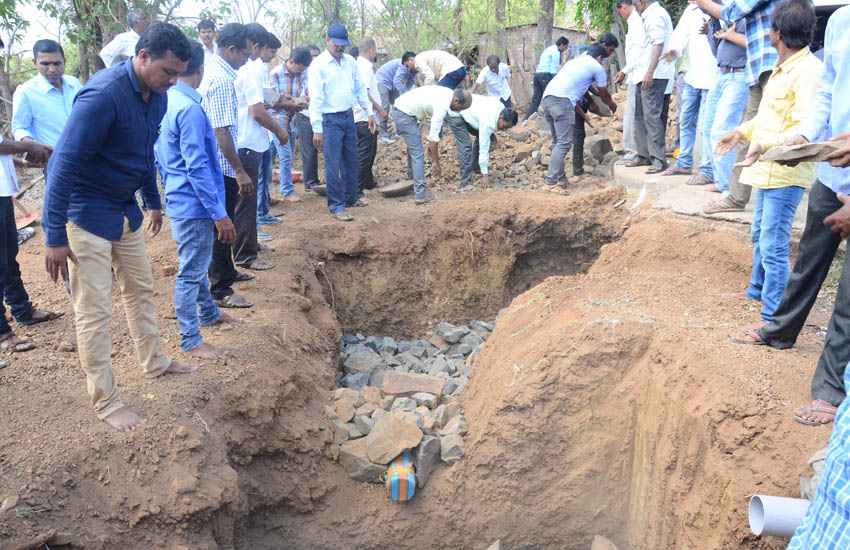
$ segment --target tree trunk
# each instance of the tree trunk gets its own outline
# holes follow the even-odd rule
[[[89,79],[91,75],[89,53],[89,46],[85,43],[81,43],[78,52],[79,56],[78,63],[78,76],[84,84]]]
[[[495,15],[496,21],[498,25],[503,26],[505,21],[506,0],[497,0],[495,10]]]
[[[11,122],[13,113],[12,96],[12,91],[10,79],[8,73],[5,69],[6,63],[4,59],[4,70],[0,70],[0,98],[2,98],[3,108],[3,122]]]
[[[536,51],[538,56],[541,54],[543,49],[551,43],[553,34],[554,16],[554,0],[540,0],[539,18],[537,24]]]

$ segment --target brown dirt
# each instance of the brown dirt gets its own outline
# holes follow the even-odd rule
[[[722,302],[718,294],[743,287],[749,275],[749,247],[740,231],[656,214],[632,216],[631,226],[619,240],[628,211],[613,207],[624,191],[587,185],[567,198],[534,191],[495,191],[443,196],[437,204],[419,209],[407,201],[377,199],[352,225],[331,221],[319,197],[286,208],[285,224],[270,228],[277,250],[265,256],[278,268],[261,274],[242,291],[256,304],[240,328],[207,330],[204,337],[235,352],[226,364],[203,363],[197,374],[146,380],[137,367],[118,295],[113,295],[114,364],[125,402],[149,418],[146,427],[128,435],[114,432],[92,415],[75,353],[57,351],[59,342],[74,342],[70,303],[63,287],[46,282],[40,234],[24,245],[20,257],[27,286],[36,305],[68,313],[55,323],[18,330],[40,346],[38,351],[7,357],[8,368],[0,371],[0,396],[5,420],[0,426],[0,499],[17,494],[21,503],[0,515],[0,547],[26,548],[42,534],[58,531],[49,548],[174,548],[237,549],[308,548],[484,548],[499,537],[508,549],[589,548],[593,535],[602,533],[625,548],[780,548],[783,541],[751,538],[746,525],[746,497],[754,491],[794,496],[809,454],[824,445],[829,431],[795,424],[788,413],[808,397],[808,382],[823,340],[807,328],[795,350],[781,352],[729,343],[734,327],[758,317],[752,305]],[[388,502],[379,486],[352,482],[333,459],[332,431],[322,412],[335,381],[340,328],[395,335],[419,334],[434,322],[486,317],[509,304],[474,368],[473,380],[461,398],[470,427],[466,457],[452,467],[442,466],[409,505]],[[168,225],[148,246],[155,270],[158,318],[167,353],[177,354],[177,323],[172,310],[173,277],[161,276],[161,267],[177,265]],[[826,324],[828,300],[813,311],[815,324]]]

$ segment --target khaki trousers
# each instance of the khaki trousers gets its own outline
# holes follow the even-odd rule
[[[157,331],[153,292],[153,278],[141,227],[134,232],[130,230],[129,221],[125,219],[123,234],[120,241],[114,242],[99,237],[70,222],[67,229],[69,244],[78,261],[69,265],[71,291],[74,309],[79,357],[87,378],[87,388],[97,415],[101,419],[123,407],[110,363],[112,341],[109,332],[109,325],[112,315],[111,297],[113,268],[120,287],[130,331],[136,350],[137,358],[147,377],[160,376],[170,365],[170,360],[165,357]]]

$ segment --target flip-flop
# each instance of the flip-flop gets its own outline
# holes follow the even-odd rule
[[[758,333],[757,330],[750,330],[740,335],[736,335],[731,338],[732,342],[737,344],[748,345],[767,345]],[[741,340],[740,341],[739,336],[748,337],[753,340],[752,342]]]
[[[547,192],[559,195],[568,195],[569,193],[567,189],[566,190],[564,185],[556,184],[544,184],[543,190]]]
[[[667,169],[660,173],[661,176],[671,176],[690,175],[693,171],[690,169],[680,169],[674,165],[670,165]]]
[[[6,337],[0,337],[0,350],[11,353],[15,353],[29,351],[34,349],[37,347],[30,342],[18,339],[20,342],[14,343],[16,336],[10,331]]]
[[[365,207],[369,205],[369,201],[367,199],[363,198],[359,198],[356,202],[348,206],[357,207]]]
[[[416,206],[420,206],[436,202],[436,199],[432,197],[425,197],[427,198],[420,199],[416,199],[415,198],[414,203]]]
[[[267,263],[259,259],[255,259],[247,264],[240,266],[245,268],[258,271],[262,271],[269,270],[274,268],[274,264]]]
[[[622,165],[626,166],[631,162],[633,161],[633,157],[625,157],[620,159],[615,162],[615,165]]]
[[[646,170],[645,173],[649,175],[660,174],[667,169],[665,167],[659,166],[652,166]]]
[[[273,240],[274,240],[274,238],[270,236],[260,236],[258,235],[257,241],[260,242],[269,242]]]
[[[743,211],[744,207],[738,207],[729,203],[727,199],[724,197],[704,207],[703,212],[705,214],[712,214],[724,212],[736,212]]]
[[[702,186],[712,184],[714,183],[709,177],[701,173],[698,173],[689,179],[686,183],[686,185],[693,186]]]
[[[280,224],[281,220],[279,218],[272,216],[270,216],[264,219],[259,219],[258,222],[260,225],[271,224]]]
[[[344,212],[334,213],[330,213],[331,217],[339,221],[348,222],[352,221],[355,219],[351,215],[343,211]]]
[[[634,157],[629,163],[625,164],[626,167],[631,167],[648,166],[651,164],[649,160],[643,160],[638,157]]]
[[[232,294],[226,298],[223,298],[214,300],[216,304],[220,307],[227,308],[250,308],[253,304],[248,301],[243,297],[236,294]]]
[[[802,407],[793,414],[793,419],[802,424],[813,426],[821,426],[833,422],[837,413],[838,409],[832,405],[820,399],[816,399],[807,407]],[[818,422],[805,419],[801,417],[812,412],[818,412],[827,415],[832,415],[832,420],[827,422]]]
[[[46,316],[41,318],[35,319],[32,318],[16,323],[20,326],[29,326],[45,322],[51,321],[63,316],[63,312],[58,312],[42,310],[38,310],[34,308],[31,315],[37,311],[41,311],[47,314]]]
[[[244,271],[238,271],[236,276],[234,279],[235,281],[240,282],[249,281],[255,279],[255,275]]]

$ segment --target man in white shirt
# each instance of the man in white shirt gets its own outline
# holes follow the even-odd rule
[[[627,21],[628,30],[626,35],[625,48],[626,64],[613,80],[617,83],[626,82],[627,88],[627,100],[623,118],[625,159],[629,162],[637,153],[637,147],[635,135],[635,104],[637,92],[637,87],[640,81],[639,71],[636,70],[643,58],[643,51],[645,39],[645,33],[642,19],[639,13],[635,8],[632,0],[617,0],[616,8],[619,15]]]
[[[586,54],[568,61],[546,87],[542,103],[545,117],[549,125],[553,141],[552,151],[547,173],[544,180],[546,190],[554,192],[562,192],[566,183],[565,166],[566,155],[571,148],[576,106],[580,99],[585,95],[592,84],[596,84],[599,96],[614,113],[616,106],[607,90],[607,78],[603,63],[609,52],[601,43],[594,43],[588,49]]]
[[[101,50],[100,55],[106,67],[111,67],[116,61],[116,57],[120,55],[130,58],[136,54],[135,47],[140,37],[147,29],[150,25],[150,21],[142,11],[134,9],[127,14],[127,20],[130,30],[126,32],[118,34]]]
[[[263,87],[267,85],[269,75],[265,64],[276,54],[267,47],[273,37],[258,23],[247,24],[252,50],[249,59],[238,71],[234,84],[236,92],[238,120],[237,138],[236,143],[239,160],[253,182],[253,189],[251,195],[239,196],[236,202],[233,221],[237,231],[237,238],[233,244],[234,254],[234,263],[238,266],[254,270],[267,270],[275,266],[257,258],[259,250],[257,228],[258,187],[261,158],[270,148],[269,132],[273,133],[281,143],[287,143],[289,136],[285,129],[278,125],[265,109],[263,97]],[[266,57],[266,61],[261,57],[261,53]]]
[[[214,22],[210,19],[203,19],[198,23],[197,27],[199,39],[204,47],[204,52],[205,60],[210,56],[215,54],[216,50],[216,46],[215,39],[216,31]]]
[[[367,112],[358,104],[354,104],[354,116],[358,145],[358,196],[360,200],[368,203],[364,193],[364,189],[374,189],[377,185],[374,179],[372,170],[377,148],[378,134],[369,129]],[[359,46],[359,55],[356,60],[358,70],[365,86],[371,103],[374,110],[383,122],[388,119],[388,114],[381,105],[381,97],[378,87],[378,83],[373,66],[376,55],[376,42],[370,37],[366,36],[361,39]]]
[[[643,61],[638,72],[643,74],[641,83],[637,90],[635,116],[635,130],[638,154],[627,166],[649,166],[645,173],[654,174],[662,172],[667,168],[665,138],[666,129],[663,122],[662,113],[665,93],[675,70],[674,64],[666,62],[661,58],[661,54],[668,49],[673,29],[672,22],[668,13],[656,0],[634,0],[634,4],[643,19],[646,36],[644,44]]]
[[[424,151],[419,123],[430,117],[431,122],[428,136],[429,152],[432,162],[432,175],[438,178],[442,176],[437,145],[441,138],[442,125],[450,111],[461,111],[470,107],[472,94],[459,90],[453,91],[445,87],[432,85],[416,88],[398,98],[394,105],[392,113],[398,132],[406,141],[408,153],[408,177],[414,181],[415,204],[420,205],[426,204],[432,200],[426,193]],[[471,144],[468,151],[471,158]],[[461,163],[461,170],[466,169]],[[471,165],[467,168],[471,171]]]
[[[518,120],[517,112],[513,109],[505,106],[499,98],[473,94],[471,106],[459,112],[452,111],[447,114],[453,117],[461,117],[465,123],[469,133],[475,136],[471,159],[473,163],[477,156],[478,162],[477,170],[482,176],[481,186],[485,189],[489,187],[489,176],[488,169],[491,138],[496,129],[505,130],[515,126]]]
[[[709,91],[713,85],[717,71],[717,61],[712,51],[706,34],[702,33],[703,26],[707,24],[709,17],[694,4],[688,4],[679,21],[671,37],[669,50],[661,55],[667,62],[674,62],[687,48],[689,63],[689,69],[685,75],[682,96],[682,105],[679,111],[680,151],[675,164],[664,171],[661,175],[690,175],[694,163],[693,152],[697,136],[698,121],[706,119],[705,113]],[[704,143],[702,147],[702,159],[697,175],[688,183],[695,184],[708,184],[713,182],[714,177],[710,144]]]
[[[325,165],[325,177],[328,208],[332,217],[340,221],[352,221],[353,217],[344,210],[350,206],[367,206],[366,202],[357,197],[358,166],[357,139],[352,107],[357,103],[367,114],[369,132],[377,132],[377,124],[373,114],[373,108],[355,60],[344,52],[349,43],[347,28],[337,22],[329,27],[326,43],[328,48],[314,59],[308,70],[308,87],[310,98],[309,113],[315,147],[323,149]]]
[[[36,346],[15,336],[7,320],[3,301],[8,305],[12,316],[20,326],[24,326],[53,320],[63,315],[58,312],[38,310],[32,305],[22,282],[20,268],[16,258],[18,251],[17,232],[12,198],[19,188],[15,168],[15,160],[13,154],[27,154],[32,164],[19,161],[32,167],[45,166],[52,150],[45,144],[30,140],[20,142],[0,136],[0,259],[0,337],[0,350],[9,353],[33,350]]]
[[[486,61],[486,65],[480,73],[472,89],[472,93],[475,94],[482,84],[486,84],[488,95],[500,99],[505,107],[512,107],[510,81],[511,75],[509,66],[505,63],[500,63],[500,58],[496,55],[490,55]]]
[[[422,74],[424,85],[432,85],[434,84],[452,89],[456,88],[463,80],[466,76],[466,69],[462,62],[455,56],[445,51],[439,50],[429,50],[420,53],[415,56],[415,66],[417,71]]]

